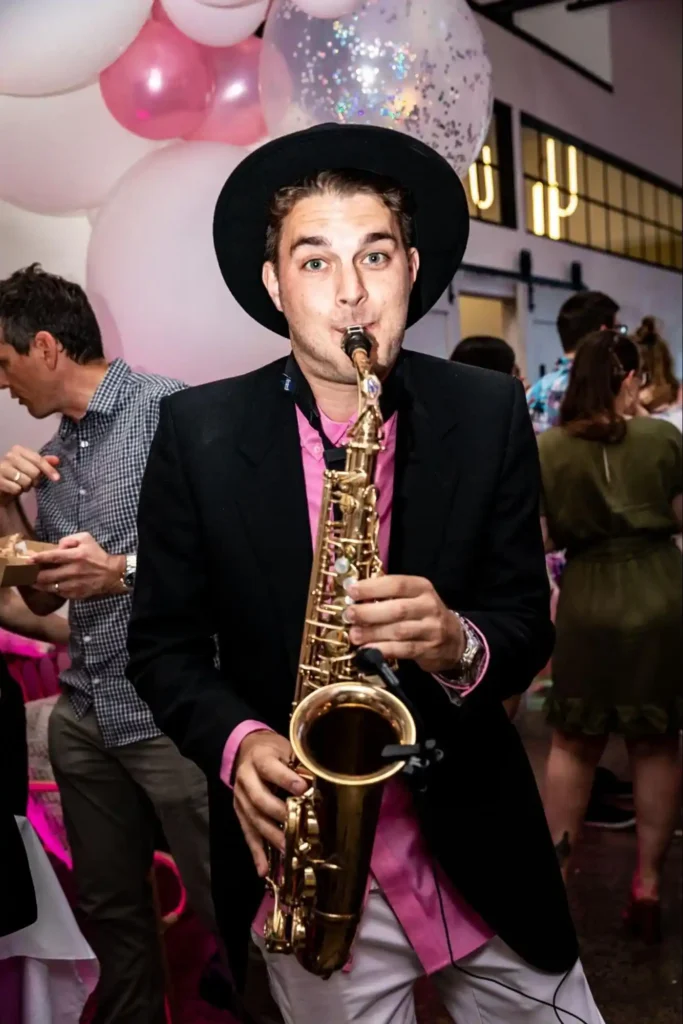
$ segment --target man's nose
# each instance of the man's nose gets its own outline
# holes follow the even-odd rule
[[[338,293],[338,298],[339,302],[345,305],[355,307],[359,305],[367,296],[367,292],[361,275],[358,269],[354,266],[342,268],[340,278]]]

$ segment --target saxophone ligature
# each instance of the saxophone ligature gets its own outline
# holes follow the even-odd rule
[[[362,911],[384,784],[403,769],[406,760],[386,760],[385,747],[414,745],[417,727],[406,705],[375,677],[359,670],[344,613],[351,602],[346,589],[352,582],[382,573],[378,544],[379,519],[374,478],[377,457],[382,448],[383,424],[379,404],[381,385],[370,364],[372,340],[361,326],[346,330],[342,347],[356,368],[359,404],[358,417],[348,434],[344,469],[326,471],[289,732],[293,756],[292,767],[310,784],[303,796],[287,798],[284,828],[284,853],[270,846],[267,884],[275,900],[264,931],[268,951],[294,955],[306,970],[325,979],[347,962]]]

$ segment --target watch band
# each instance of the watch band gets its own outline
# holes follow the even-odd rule
[[[459,620],[465,639],[465,647],[458,665],[451,671],[438,674],[449,684],[454,684],[466,687],[475,681],[481,664],[481,660],[484,653],[484,646],[478,634],[470,625],[468,621],[456,612],[452,612]]]
[[[125,556],[125,566],[124,571],[121,577],[121,584],[129,590],[133,589],[135,581],[137,559],[135,554],[130,554]]]

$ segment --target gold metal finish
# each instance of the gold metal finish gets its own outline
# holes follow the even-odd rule
[[[342,344],[357,368],[359,416],[349,432],[344,470],[325,470],[323,496],[290,725],[293,766],[311,785],[303,796],[287,798],[287,817],[284,827],[285,853],[270,847],[268,884],[276,901],[264,929],[268,951],[295,955],[306,971],[327,978],[346,963],[361,916],[384,783],[402,769],[406,761],[384,762],[381,751],[388,745],[414,745],[417,734],[412,716],[403,703],[384,688],[379,678],[364,676],[356,666],[345,613],[351,602],[346,589],[350,582],[382,574],[378,545],[379,521],[374,474],[384,432],[379,405],[381,386],[370,365],[371,340],[360,327],[348,330]]]

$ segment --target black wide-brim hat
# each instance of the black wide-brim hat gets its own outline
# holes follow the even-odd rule
[[[420,271],[411,295],[407,326],[414,324],[429,311],[445,291],[462,261],[469,235],[469,215],[466,194],[458,176],[446,160],[425,144],[396,130],[364,125],[326,124],[275,139],[249,154],[232,173],[220,193],[214,216],[214,242],[220,269],[232,296],[253,319],[277,334],[290,336],[286,319],[276,308],[261,280],[270,205],[275,192],[326,170],[354,169],[392,179],[411,192],[414,204],[414,243],[420,254]]]

